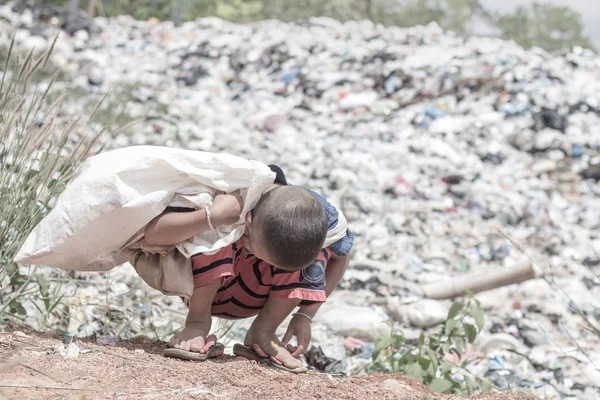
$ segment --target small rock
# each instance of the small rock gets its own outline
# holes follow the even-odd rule
[[[440,301],[425,299],[406,306],[406,314],[411,325],[420,328],[429,328],[445,321],[450,307],[450,302],[446,301]]]
[[[527,329],[528,330],[520,330],[520,334],[524,340],[525,344],[529,347],[539,346],[547,343],[547,339],[544,333],[535,330],[531,330]]]
[[[351,336],[370,341],[376,341],[379,336],[385,335],[389,335],[390,330],[386,322],[388,318],[375,311],[373,308],[341,304],[334,307],[324,308],[318,317],[330,330],[335,331],[344,336]]]
[[[88,83],[91,85],[99,86],[103,84],[105,80],[105,75],[103,71],[99,68],[96,67],[92,67],[88,73]]]
[[[141,349],[135,349],[134,352],[138,354],[145,354],[145,350]]]
[[[116,337],[112,336],[100,336],[96,339],[96,343],[99,345],[108,346],[116,346],[117,342],[118,341]]]
[[[24,333],[25,332],[20,331],[16,331],[12,334],[16,337],[26,338],[29,336]]]
[[[398,393],[405,391],[409,389],[407,385],[402,383],[397,380],[393,379],[387,379],[380,384],[380,387]]]

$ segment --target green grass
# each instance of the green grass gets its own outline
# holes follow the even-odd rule
[[[78,166],[98,149],[97,143],[103,129],[96,132],[88,140],[88,124],[93,119],[96,109],[84,125],[80,119],[62,124],[58,118],[63,100],[62,96],[47,106],[47,96],[59,74],[46,69],[52,48],[37,58],[32,51],[25,58],[16,54],[14,40],[4,54],[3,75],[0,85],[0,205],[0,287],[0,319],[14,318],[21,319],[27,314],[24,304],[27,298],[39,299],[34,306],[45,309],[45,314],[51,313],[59,304],[59,297],[49,291],[50,285],[38,272],[38,267],[23,269],[16,265],[13,260],[18,250],[32,230],[50,210],[52,204],[75,174]]]

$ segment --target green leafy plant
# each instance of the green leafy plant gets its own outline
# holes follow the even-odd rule
[[[446,393],[459,393],[470,394],[476,391],[485,391],[490,389],[489,384],[477,378],[473,378],[467,370],[468,360],[465,354],[469,344],[473,343],[484,327],[484,313],[476,299],[470,294],[466,303],[456,302],[452,304],[444,324],[439,333],[428,335],[422,332],[416,345],[409,344],[403,334],[392,329],[391,335],[380,337],[376,343],[373,355],[373,363],[370,368],[370,372],[398,372],[414,378],[429,386],[437,392]]]

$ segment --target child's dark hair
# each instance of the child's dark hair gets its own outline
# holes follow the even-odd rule
[[[307,190],[299,187],[289,186],[282,186],[267,193],[257,206],[256,211],[260,221],[259,233],[261,242],[271,258],[271,262],[281,268],[294,270],[304,268],[315,260],[322,249],[327,235],[328,227],[328,220],[323,207],[315,197]]]

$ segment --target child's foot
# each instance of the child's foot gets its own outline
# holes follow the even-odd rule
[[[283,366],[287,368],[292,369],[300,368],[304,366],[301,360],[293,357],[287,350],[282,352],[278,352],[277,356],[270,356],[263,350],[259,344],[253,344],[251,347],[252,350],[261,357],[265,358],[269,358],[275,363]]]
[[[274,367],[293,373],[303,373],[307,372],[307,367],[306,369],[300,361],[299,365],[287,363],[274,356],[270,356],[262,350],[260,346],[256,344],[251,347],[239,344],[235,344],[233,350],[234,354],[248,359],[267,363]],[[295,357],[294,360],[299,361]]]
[[[291,370],[299,369],[303,368],[304,364],[300,359],[293,357],[291,353],[284,347],[274,333],[266,332],[249,331],[244,341],[244,345],[256,353],[259,357],[269,359],[275,364]]]
[[[164,350],[163,354],[168,357],[178,358],[180,359],[192,361],[204,361],[210,358],[215,358],[219,357],[224,354],[224,345],[220,343],[217,343],[210,347],[206,353],[195,352],[191,351],[183,350],[175,348],[169,348]]]
[[[187,351],[198,352],[202,354],[207,353],[210,348],[216,344],[217,340],[215,335],[206,336],[210,330],[210,322],[206,323],[202,322],[188,322],[183,330],[172,337],[170,343],[174,348]]]
[[[203,361],[209,358],[215,358],[224,354],[224,346],[217,342],[217,337],[214,335],[209,335],[204,340],[203,336],[195,337],[189,340],[184,340],[187,336],[176,337],[176,334],[171,340],[171,344],[175,347],[163,350],[164,356],[193,361]],[[186,332],[186,334],[191,334],[191,332]],[[180,333],[183,334],[185,330]]]

